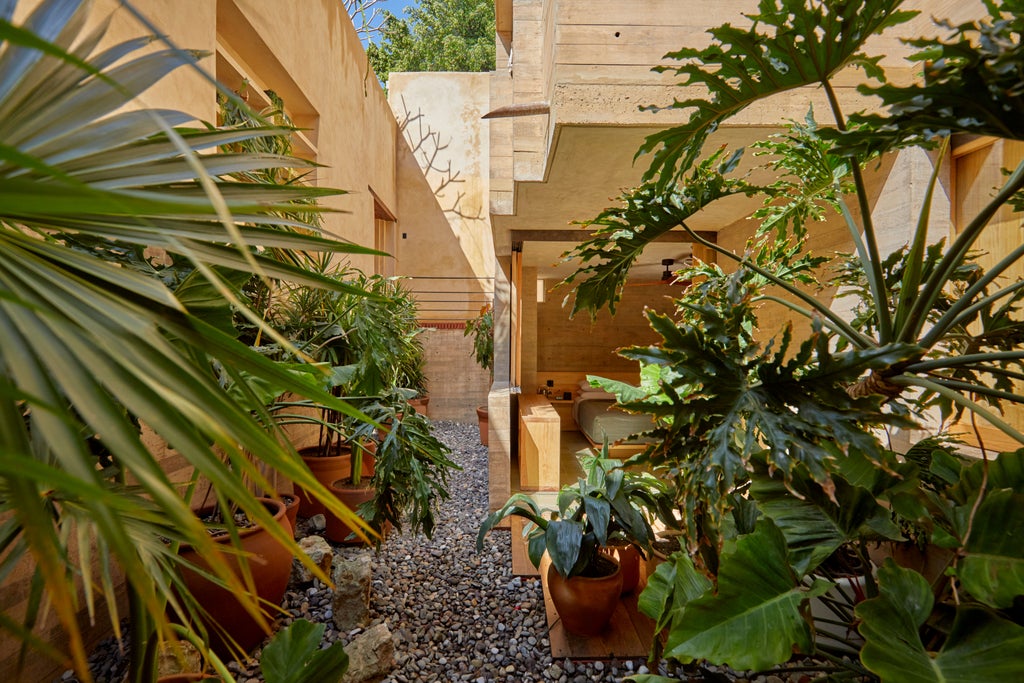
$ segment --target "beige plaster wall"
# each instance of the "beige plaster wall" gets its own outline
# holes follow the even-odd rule
[[[410,277],[411,290],[418,293],[421,317],[426,320],[464,320],[477,314],[482,305],[490,303],[493,291],[494,250],[487,204],[490,185],[488,157],[490,147],[489,126],[483,118],[490,105],[490,73],[394,73],[389,76],[389,101],[404,137],[399,146],[399,177],[416,183],[416,191],[403,194],[399,206],[397,272]],[[420,207],[428,206],[433,212],[428,221],[421,213]],[[405,217],[416,217],[415,224]]]
[[[401,132],[397,148],[399,185],[403,188],[398,205],[396,272],[405,276],[419,303],[421,323],[429,330],[423,335],[430,400],[429,415],[434,419],[476,422],[475,407],[486,403],[490,375],[477,366],[471,354],[472,340],[463,336],[463,322],[477,315],[482,306],[493,303],[495,264],[494,246],[488,208],[490,185],[490,125],[482,117],[491,107],[491,75],[486,73],[394,73],[389,76],[388,98]]]
[[[325,204],[340,211],[325,219],[325,233],[374,247],[374,194],[391,214],[399,213],[396,163],[397,128],[382,90],[368,67],[364,50],[351,23],[335,0],[305,0],[299,5],[271,0],[218,0],[218,37],[240,53],[269,87],[297,106],[307,102],[305,115],[316,119],[298,124],[316,125],[317,162],[325,166],[313,174],[316,185],[343,189],[350,194],[327,199]],[[368,272],[374,268],[371,257],[351,257],[351,264]]]

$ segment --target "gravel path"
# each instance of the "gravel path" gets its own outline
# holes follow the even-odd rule
[[[450,681],[499,682],[558,681],[562,683],[582,683],[590,681],[620,681],[624,676],[645,671],[640,660],[578,663],[551,659],[540,579],[512,577],[509,531],[493,531],[480,555],[475,552],[475,541],[479,525],[487,512],[487,449],[480,444],[477,425],[437,421],[435,434],[453,450],[452,457],[464,470],[452,473],[449,499],[441,504],[433,539],[392,534],[374,558],[371,626],[385,621],[394,636],[397,665],[385,683]],[[295,616],[326,624],[325,640],[348,642],[362,631],[336,633],[331,619],[329,591],[317,581],[312,588],[289,590],[282,605]],[[116,641],[109,639],[96,648],[91,658],[95,680],[110,683],[122,680],[126,663]],[[240,683],[257,683],[262,680],[255,660],[247,667],[229,664]],[[69,671],[56,681],[74,683],[78,679]],[[335,546],[336,553],[344,554],[353,550]]]
[[[374,575],[371,617],[386,622],[396,638],[396,657],[399,665],[388,680],[400,683],[415,681],[556,681],[580,683],[587,681],[616,681],[638,670],[643,661],[619,661],[575,663],[565,660],[552,661],[540,579],[512,577],[509,531],[494,531],[485,543],[484,553],[475,552],[476,531],[487,512],[487,448],[480,445],[477,425],[440,422],[436,424],[438,437],[453,449],[453,459],[464,468],[451,478],[451,498],[442,505],[433,540],[405,535],[389,538],[380,551]]]
[[[479,524],[487,512],[487,449],[480,444],[477,425],[436,421],[436,435],[453,450],[452,458],[464,469],[451,475],[450,498],[441,505],[433,539],[392,534],[374,557],[371,627],[384,621],[394,636],[397,665],[384,683],[468,681],[473,683],[551,681],[562,683],[617,682],[634,673],[649,673],[642,659],[577,662],[551,659],[540,579],[512,577],[509,531],[493,531],[480,555],[474,549]],[[337,634],[332,623],[330,592],[317,580],[312,587],[290,587],[282,605],[296,618],[301,617],[326,624],[325,641],[348,643],[364,629]],[[106,683],[123,680],[126,662],[115,641],[108,639],[93,652],[95,680]],[[694,666],[683,680],[743,683],[748,679],[725,668]],[[750,675],[750,683],[806,683],[812,677],[793,671],[783,676]],[[261,683],[257,661],[245,666],[229,663],[239,683]],[[53,683],[73,683],[77,680],[70,670]],[[342,555],[361,551],[335,545],[335,552]],[[303,535],[307,523],[300,521],[298,534]]]

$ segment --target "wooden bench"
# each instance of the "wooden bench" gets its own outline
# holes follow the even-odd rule
[[[539,394],[522,394],[519,398],[519,455],[520,489],[528,491],[557,491],[560,487],[560,420],[559,415],[546,396]]]

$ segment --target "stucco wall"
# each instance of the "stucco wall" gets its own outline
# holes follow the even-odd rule
[[[429,378],[430,401],[427,415],[433,420],[447,420],[465,423],[477,423],[475,407],[486,405],[490,383],[490,373],[477,365],[472,354],[472,338],[464,336],[463,328],[429,324],[422,337]]]
[[[472,340],[463,336],[461,325],[493,301],[495,256],[488,206],[490,186],[490,125],[482,117],[490,109],[490,73],[394,73],[389,76],[388,98],[402,132],[398,145],[398,177],[403,190],[399,199],[399,210],[396,273],[408,277],[409,286],[419,302],[421,323],[429,330],[423,335],[430,400],[429,415],[434,419],[475,422],[475,407],[486,403],[489,375],[476,365],[471,355]],[[428,216],[417,207],[429,206],[432,212]]]
[[[482,118],[490,104],[490,73],[394,73],[389,76],[389,103],[403,131],[399,150],[399,176],[417,184],[417,191],[403,194],[399,204],[398,273],[409,276],[412,292],[419,292],[421,317],[427,320],[464,320],[477,314],[482,304],[489,303],[493,291],[494,253],[487,202],[490,185],[488,157],[490,146],[488,122]],[[406,218],[419,210],[416,206],[430,204],[435,214],[413,225]]]

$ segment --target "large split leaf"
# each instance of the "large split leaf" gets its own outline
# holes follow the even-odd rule
[[[342,643],[336,641],[326,648],[320,647],[325,628],[325,624],[314,624],[304,619],[299,619],[275,635],[270,643],[263,649],[260,665],[266,683],[338,683],[348,668],[349,660]]]
[[[646,587],[638,598],[638,610],[655,621],[658,633],[680,617],[688,604],[707,593],[714,586],[709,579],[696,570],[691,559],[685,553],[677,552],[658,565],[654,573],[650,576]]]
[[[801,607],[808,598],[826,593],[831,583],[819,579],[809,588],[801,586],[789,564],[785,538],[769,520],[758,522],[755,532],[737,540],[731,550],[723,552],[719,570],[717,591],[694,600],[687,605],[681,617],[673,622],[666,645],[666,655],[685,662],[701,659],[739,669],[762,669],[785,662],[796,652],[811,653],[813,646],[811,631]]]
[[[694,163],[707,137],[723,123],[756,101],[806,85],[825,82],[840,69],[852,64],[860,65],[868,75],[878,75],[877,57],[870,58],[859,52],[868,38],[886,28],[907,20],[917,13],[897,11],[901,0],[865,0],[837,3],[802,0],[761,0],[757,12],[748,16],[755,21],[750,28],[742,29],[726,24],[709,31],[714,39],[710,46],[702,50],[687,48],[667,54],[668,58],[686,61],[682,66],[659,68],[685,77],[680,85],[701,92],[707,90],[711,97],[676,100],[670,108],[694,110],[686,124],[649,136],[637,154],[653,153],[653,160],[644,180],[658,179],[659,188],[671,184]]]
[[[637,261],[646,246],[662,235],[679,226],[710,203],[725,197],[741,194],[750,195],[765,188],[754,187],[739,177],[731,177],[739,162],[743,150],[727,155],[724,148],[718,150],[698,165],[689,177],[676,188],[666,188],[647,183],[625,193],[619,199],[620,205],[607,209],[595,218],[584,222],[583,226],[597,226],[595,236],[564,255],[564,260],[578,260],[582,266],[563,281],[564,285],[580,280],[575,289],[571,315],[586,310],[593,315],[606,304],[613,314],[631,266]]]
[[[1024,139],[1024,103],[1021,98],[1020,64],[1024,56],[1020,35],[1024,30],[1024,13],[1018,0],[991,3],[992,17],[945,28],[953,29],[953,36],[941,40],[923,39],[907,41],[921,51],[914,57],[922,62],[927,76],[926,82],[905,86],[887,84],[877,88],[861,86],[863,92],[878,95],[889,110],[887,115],[852,116],[862,129],[846,135],[843,143],[849,146],[867,146],[877,149],[895,145],[920,144],[955,133],[963,133],[1019,140]]]
[[[751,493],[757,501],[759,509],[776,524],[785,536],[789,547],[791,564],[801,576],[812,570],[842,545],[866,532],[882,531],[892,540],[901,540],[899,529],[891,520],[891,513],[877,502],[876,498],[868,489],[851,485],[838,475],[833,477],[834,490],[831,497],[822,487],[798,472],[794,472],[788,487],[781,477],[771,477],[764,468],[757,468],[752,478]]]
[[[866,640],[860,658],[866,667],[881,677],[883,683],[999,683],[1024,678],[1024,662],[1019,655],[1024,649],[1024,628],[982,608],[966,605],[958,608],[952,629],[939,651],[929,651],[922,641],[919,630],[931,613],[933,606],[932,591],[926,580],[916,572],[898,567],[890,559],[878,571],[879,595],[856,606],[856,614],[862,621],[859,630]]]
[[[965,588],[972,596],[988,605],[999,608],[1009,608],[1024,595],[1024,494],[1004,489],[987,494],[975,514],[965,549],[967,553],[958,566],[957,573]]]

